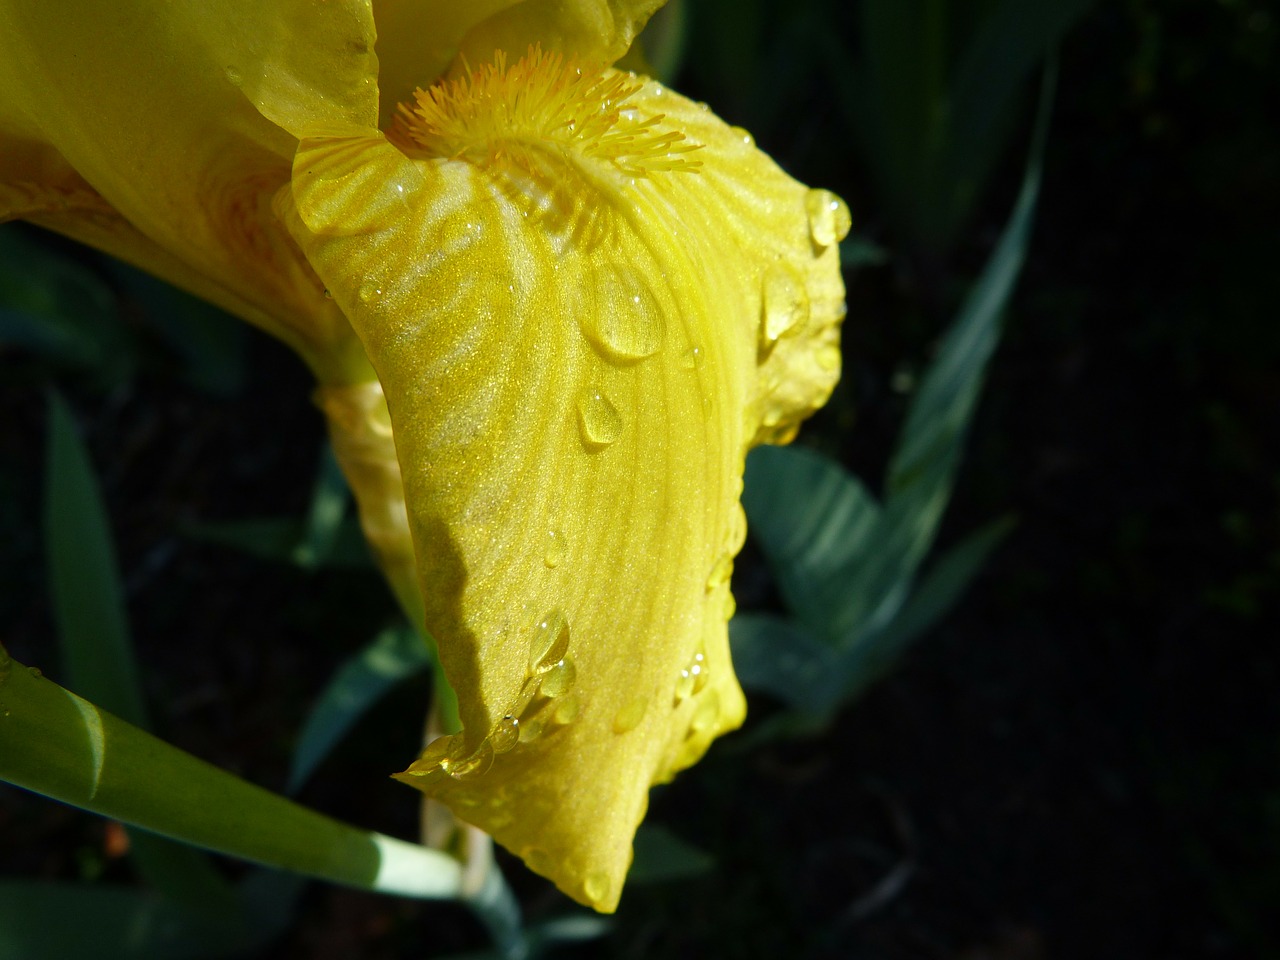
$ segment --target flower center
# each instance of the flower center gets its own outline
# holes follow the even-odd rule
[[[547,159],[602,162],[631,177],[646,177],[658,171],[696,171],[702,163],[687,156],[702,147],[663,125],[664,115],[647,113],[633,103],[646,83],[634,75],[592,66],[533,45],[524,57],[509,66],[504,52],[497,50],[493,63],[473,70],[464,62],[464,74],[415,91],[413,104],[400,104],[390,139],[411,156],[464,160],[486,166],[513,163],[533,173],[541,172]]]

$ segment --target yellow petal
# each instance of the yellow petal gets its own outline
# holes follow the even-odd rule
[[[119,0],[77,3],[74,10],[36,0],[0,0],[0,146],[5,154],[47,145],[126,223],[164,254],[146,268],[173,277],[172,260],[206,279],[201,295],[218,286],[229,292],[210,297],[219,302],[246,301],[246,315],[273,328],[307,317],[319,341],[333,341],[349,335],[339,312],[323,303],[322,290],[298,263],[287,236],[271,227],[267,202],[287,178],[298,133],[317,128],[369,126],[376,122],[377,97],[372,15],[366,2],[240,2],[169,4],[161,12],[154,4]],[[0,163],[0,175],[12,190],[29,182],[22,173],[31,163]],[[295,345],[312,330],[275,330]],[[138,244],[119,251],[136,259]]]
[[[377,28],[376,48],[379,62],[380,126],[389,126],[399,103],[408,100],[415,88],[429,84],[445,72],[456,56],[467,33],[477,24],[524,0],[469,0],[465,4],[453,0],[374,0],[373,7]]]
[[[825,399],[838,375],[837,330],[844,303],[833,237],[809,227],[809,192],[708,111],[648,82],[592,73],[537,54],[517,65],[440,95],[441,117],[396,135],[413,157],[379,137],[304,140],[279,208],[307,256],[360,334],[386,391],[431,632],[460,703],[464,733],[435,742],[400,778],[439,798],[582,902],[606,911],[616,906],[650,785],[697,761],[714,737],[739,725],[745,709],[728,651],[729,575],[746,530],[738,500],[744,451],[758,438],[785,437],[798,419]]]
[[[531,44],[539,43],[543,48],[577,56],[596,63],[611,64],[626,52],[649,18],[667,0],[525,0],[480,23],[467,36],[460,49],[475,64],[489,62],[494,50],[503,50],[514,58],[522,55]]]

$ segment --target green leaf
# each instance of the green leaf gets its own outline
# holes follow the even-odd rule
[[[666,828],[656,824],[642,823],[636,834],[634,844],[634,861],[628,873],[628,883],[640,885],[686,879],[704,874],[714,867],[714,858],[707,852],[684,840]]]
[[[126,615],[115,551],[96,476],[65,403],[56,393],[50,393],[46,512],[46,545],[51,593],[64,665],[73,686],[119,716],[144,728],[149,725]],[[215,903],[230,908],[231,888],[198,852],[145,833],[130,833],[130,851],[144,879],[156,889],[187,904],[211,910]]]
[[[767,556],[790,610],[823,635],[835,608],[845,599],[846,589],[841,574],[874,546],[881,512],[880,505],[858,479],[818,453],[798,447],[783,448],[763,446],[752,451],[747,460],[742,501],[749,519],[749,528]]]
[[[279,563],[296,564],[299,547],[306,535],[306,521],[290,518],[263,518],[234,521],[198,522],[184,524],[181,529],[184,535],[193,539],[229,548],[261,559]],[[373,562],[357,518],[344,516],[322,561],[314,566],[345,569],[370,567]]]
[[[306,720],[294,755],[287,788],[287,793],[296,793],[334,746],[363,714],[395,685],[429,666],[431,657],[427,642],[412,628],[405,626],[384,631],[359,653],[344,663],[317,700]]]
[[[54,799],[213,851],[345,885],[411,897],[454,898],[461,892],[461,865],[447,854],[343,824],[227,773],[149,735],[14,661],[0,646],[0,779]]]
[[[0,960],[66,960],[71,957],[98,960],[198,960],[242,952],[260,944],[249,928],[228,916],[197,916],[177,901],[139,889],[101,885],[0,881]]]
[[[119,261],[104,258],[104,266],[114,280],[143,308],[142,312],[154,332],[179,362],[177,366],[184,379],[194,387],[220,397],[234,396],[242,387],[245,379],[244,347],[246,326],[217,308],[173,286]]]
[[[955,474],[991,356],[1000,337],[1002,319],[1024,262],[1037,200],[1056,72],[1053,61],[1046,68],[1031,150],[1018,199],[997,245],[945,337],[913,400],[886,478],[886,504],[874,540],[876,550],[871,562],[850,574],[847,603],[838,611],[834,627],[851,646],[865,633],[881,630],[897,615],[923,558],[928,554],[950,497]]]
[[[148,722],[128,629],[118,566],[99,487],[90,462],[66,404],[57,393],[50,392],[46,509],[46,550],[54,616],[58,627],[64,661],[71,683],[129,722],[146,727]]]
[[[739,614],[730,621],[730,642],[735,672],[744,688],[769,694],[795,710],[815,714],[825,714],[839,699],[844,683],[840,660],[831,646],[816,638],[796,622],[765,614]]]
[[[137,364],[137,342],[127,328],[119,322],[116,300],[107,284],[83,264],[50,250],[30,236],[26,227],[17,224],[0,226],[0,344],[12,344],[70,366],[88,370],[100,385],[108,386],[129,378]]]
[[[319,466],[302,538],[293,552],[293,561],[303,568],[313,568],[323,565],[328,558],[340,534],[350,498],[349,487],[327,439],[322,446]]]
[[[842,659],[842,671],[846,676],[843,697],[847,700],[854,699],[888,671],[911,643],[944,618],[964,595],[973,579],[985,565],[991,553],[1006,537],[1016,524],[1012,517],[1005,517],[987,524],[961,541],[935,562],[886,628],[877,634],[859,636]]]

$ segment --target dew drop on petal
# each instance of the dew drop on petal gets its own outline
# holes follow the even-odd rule
[[[501,719],[491,734],[489,739],[493,750],[497,755],[510,751],[515,746],[519,739],[519,719],[509,714]]]
[[[823,189],[811,189],[806,196],[806,207],[812,240],[817,246],[826,247],[838,242],[846,236],[851,228],[852,220],[849,209],[842,199],[830,191]]]
[[[558,530],[553,529],[548,532],[544,560],[545,567],[554,568],[560,565],[564,560],[566,547],[564,534]]]
[[[571,658],[565,657],[542,674],[541,695],[553,699],[563,695],[573,686],[576,680],[576,668]]]
[[[383,291],[374,281],[367,281],[358,288],[357,295],[361,302],[367,304],[371,303],[381,296]]]
[[[682,367],[687,370],[692,370],[697,368],[701,365],[702,357],[702,349],[698,346],[691,346],[683,355],[681,361]]]
[[[548,612],[535,624],[529,650],[528,667],[530,673],[538,674],[545,673],[558,665],[563,659],[568,650],[570,639],[570,631],[567,617],[561,609],[555,608]]]
[[[612,720],[612,729],[617,734],[624,734],[633,730],[639,725],[647,710],[648,702],[645,697],[637,697],[621,708]]]
[[[521,721],[518,732],[518,738],[520,743],[529,743],[539,738],[544,731],[546,724],[546,719],[540,714]]]
[[[581,325],[584,335],[607,359],[619,363],[635,362],[655,354],[661,343],[664,325],[663,314],[652,288],[640,273],[628,267],[609,264],[600,269],[594,279],[596,289],[587,293],[595,297],[594,307],[588,307],[581,315]]]
[[[674,693],[674,704],[677,706],[682,703],[694,692],[695,676],[687,667],[681,670],[676,682]]]
[[[494,758],[494,749],[490,742],[486,739],[474,753],[463,759],[451,763],[447,769],[448,773],[456,779],[461,780],[471,779],[482,775],[487,772],[492,766]]]
[[[580,393],[577,402],[579,430],[584,447],[593,452],[604,448],[616,441],[623,431],[623,419],[613,404],[598,388],[588,387]]]
[[[694,678],[693,693],[699,693],[704,689],[709,679],[709,669],[704,653],[700,650],[694,657],[689,669]]]
[[[426,777],[443,772],[448,772],[452,765],[452,751],[455,745],[455,739],[451,736],[443,736],[437,738],[427,745],[418,758],[406,769],[405,774],[417,777]]]
[[[790,269],[782,264],[776,264],[766,273],[763,284],[761,330],[761,347],[766,350],[771,349],[780,337],[802,326],[808,321],[810,308],[807,295],[801,282]]]
[[[571,723],[577,719],[581,712],[581,702],[577,696],[571,694],[557,703],[552,717],[553,722],[559,725],[565,725]]]
[[[730,581],[733,569],[733,561],[731,556],[724,554],[716,561],[709,574],[706,584],[706,591],[711,592]]]
[[[741,142],[744,146],[751,147],[755,146],[755,140],[751,133],[744,128],[735,126],[730,128],[732,133],[739,138]]]
[[[224,72],[227,79],[233,86],[240,87],[243,82],[243,77],[240,71],[235,66],[227,66]]]

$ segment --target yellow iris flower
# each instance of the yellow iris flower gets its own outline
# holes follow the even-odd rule
[[[745,704],[728,656],[729,573],[746,531],[739,500],[744,454],[755,443],[789,441],[801,419],[825,401],[839,374],[838,327],[844,311],[837,247],[849,217],[838,197],[793,182],[739,130],[650,79],[611,68],[661,0],[244,0],[166,5],[140,0],[0,0],[0,219],[25,218],[118,255],[236,313],[292,344],[318,376],[320,404],[382,564],[407,609],[421,612],[459,702],[463,731],[437,740],[399,777],[489,833],[576,899],[606,912],[616,906],[650,787],[695,762],[716,736],[741,724]]]

